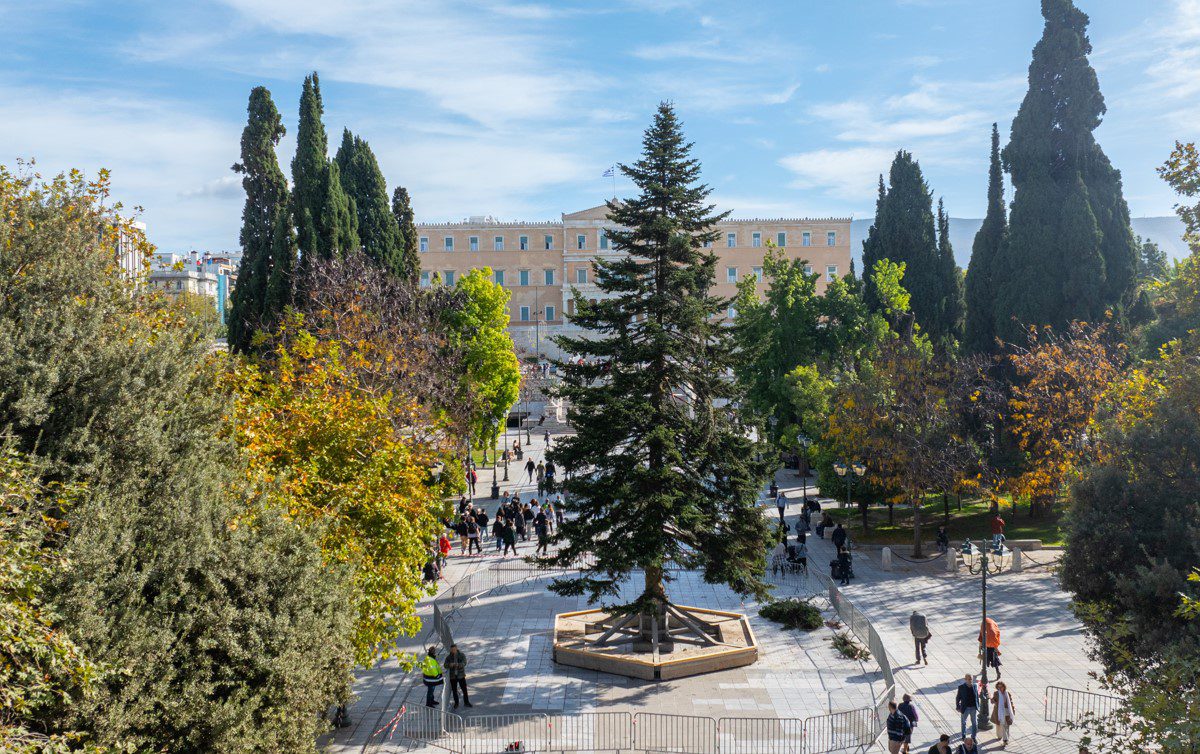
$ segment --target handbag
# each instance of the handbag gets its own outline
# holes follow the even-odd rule
[[[991,722],[995,725],[1000,723],[998,711],[998,707],[993,707],[990,717]]]

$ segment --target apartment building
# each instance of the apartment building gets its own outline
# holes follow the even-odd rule
[[[423,285],[432,285],[436,279],[450,286],[472,269],[490,267],[495,281],[510,291],[510,331],[519,351],[529,354],[560,355],[550,336],[576,331],[569,320],[574,311],[572,289],[578,290],[587,300],[602,296],[595,284],[593,264],[596,259],[612,259],[621,254],[613,249],[606,232],[612,225],[604,205],[561,216],[561,220],[541,222],[505,222],[477,215],[458,223],[418,223]],[[733,298],[737,282],[751,276],[763,280],[762,261],[769,241],[777,245],[789,258],[806,260],[812,272],[819,273],[821,290],[834,277],[848,273],[850,262],[850,218],[779,218],[771,219],[727,220],[718,225],[719,239],[712,246],[718,257],[715,295]],[[737,316],[731,307],[726,316]]]

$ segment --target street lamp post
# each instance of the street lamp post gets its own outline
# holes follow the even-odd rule
[[[845,477],[847,488],[846,508],[851,507],[851,491],[853,483],[864,475],[866,470],[865,464],[857,461],[852,461],[848,463],[842,462],[838,462],[834,464],[834,469],[839,477]],[[864,507],[864,531],[866,527],[865,510]]]
[[[982,574],[981,590],[982,618],[981,622],[982,652],[982,663],[978,712],[979,719],[977,726],[980,730],[991,730],[988,694],[988,684],[987,621],[987,577],[990,570],[997,574],[1003,569],[1004,547],[1003,542],[995,545],[996,562],[993,567],[989,562],[987,546],[977,548],[968,538],[963,544],[961,549],[969,574]]]
[[[802,484],[803,510],[807,510],[807,494],[809,465],[808,450],[811,444],[811,439],[801,433],[797,435],[797,441],[802,451],[804,465],[803,472],[798,475],[802,477]]]

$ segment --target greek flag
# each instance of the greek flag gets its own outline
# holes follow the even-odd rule
[[[614,166],[607,169],[602,175],[602,177],[614,177]]]

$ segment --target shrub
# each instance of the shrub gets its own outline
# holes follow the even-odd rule
[[[869,650],[858,643],[848,631],[837,631],[831,640],[834,647],[844,656],[850,659],[864,661],[870,659],[870,654]]]
[[[822,617],[820,611],[808,601],[793,598],[769,603],[760,609],[760,615],[767,619],[781,624],[786,628],[796,628],[806,630],[814,630],[822,626]]]

